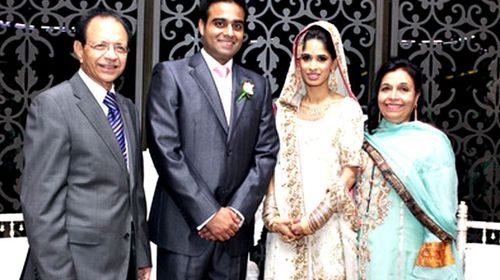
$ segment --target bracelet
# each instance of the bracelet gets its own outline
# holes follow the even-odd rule
[[[263,215],[264,226],[271,232],[275,232],[276,220],[280,217],[278,208],[277,207],[274,192],[269,192],[266,196],[264,200]]]
[[[326,191],[326,196],[314,210],[309,214],[307,224],[309,229],[306,229],[312,233],[315,232],[321,228],[327,223],[331,216],[345,205],[345,198],[343,198],[343,194],[346,192],[345,187],[341,184],[336,182]]]
[[[330,203],[329,199],[321,202],[315,210],[309,215],[308,219],[308,223],[309,231],[314,232],[318,230],[326,224],[326,223],[332,215],[337,209]]]

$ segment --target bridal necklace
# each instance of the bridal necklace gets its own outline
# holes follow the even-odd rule
[[[327,112],[331,105],[338,100],[329,96],[320,102],[318,103],[309,103],[303,99],[300,105],[298,113],[299,118],[304,120],[313,121],[319,120],[325,116]]]

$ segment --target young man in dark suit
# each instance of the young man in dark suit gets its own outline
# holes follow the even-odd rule
[[[245,279],[248,252],[252,245],[255,212],[264,194],[272,174],[278,149],[278,140],[272,113],[271,92],[268,82],[261,76],[233,62],[233,57],[241,47],[245,29],[246,7],[245,1],[217,0],[213,1],[201,1],[198,28],[203,40],[203,48],[201,52],[185,59],[159,63],[154,69],[147,105],[146,127],[150,152],[159,176],[150,214],[149,224],[152,241],[158,245],[158,279]]]

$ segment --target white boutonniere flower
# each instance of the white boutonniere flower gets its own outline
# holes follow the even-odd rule
[[[243,82],[240,91],[240,95],[237,100],[238,101],[244,98],[248,98],[249,99],[253,96],[254,92],[254,83],[250,80],[246,80],[244,81]]]

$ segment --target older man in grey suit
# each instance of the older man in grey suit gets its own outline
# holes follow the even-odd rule
[[[28,113],[24,151],[25,157],[21,195],[22,205],[30,249],[24,278],[49,279],[148,279],[151,268],[149,243],[145,218],[145,199],[142,184],[142,157],[140,146],[139,117],[132,102],[114,91],[113,81],[124,71],[128,51],[129,29],[120,16],[112,11],[98,9],[90,11],[76,27],[74,51],[80,62],[80,70],[70,79],[38,95],[33,101]]]
[[[278,140],[272,113],[271,94],[268,82],[261,76],[234,63],[232,59],[242,45],[246,7],[244,0],[201,1],[198,29],[203,37],[203,46],[202,52],[181,60],[159,63],[154,69],[147,106],[147,119],[148,143],[159,178],[153,199],[149,223],[152,240],[158,245],[158,279],[245,279],[247,255],[252,244],[254,215],[270,180],[278,149]]]

